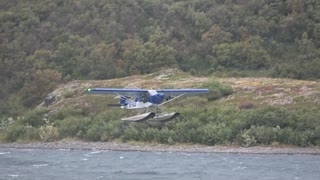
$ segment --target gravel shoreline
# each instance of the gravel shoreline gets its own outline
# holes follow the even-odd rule
[[[311,147],[306,148],[296,147],[263,147],[259,146],[253,147],[222,146],[215,146],[193,145],[165,145],[161,144],[155,145],[133,145],[125,143],[109,142],[94,142],[72,141],[59,141],[57,142],[43,142],[21,143],[0,143],[0,148],[6,148],[29,149],[59,149],[82,150],[100,150],[123,151],[133,151],[156,152],[175,152],[198,153],[235,153],[258,154],[303,154],[320,155],[320,147]]]

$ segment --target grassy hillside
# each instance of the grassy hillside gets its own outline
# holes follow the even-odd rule
[[[230,85],[234,89],[234,93],[227,97],[214,101],[203,104],[208,105],[212,104],[224,106],[226,105],[243,107],[247,104],[251,104],[252,107],[261,107],[271,105],[278,105],[292,109],[306,107],[316,107],[320,105],[320,85],[319,81],[311,81],[287,79],[269,78],[225,78],[195,77],[175,69],[169,69],[171,70],[161,71],[156,73],[144,75],[140,75],[117,79],[88,81],[87,80],[77,81],[73,81],[59,86],[47,96],[46,101],[53,99],[51,103],[45,103],[45,101],[38,106],[41,107],[57,108],[77,106],[82,107],[82,105],[93,106],[90,101],[94,98],[94,103],[99,103],[95,98],[101,99],[101,101],[118,101],[117,99],[111,98],[114,96],[94,95],[86,95],[84,91],[88,88],[93,87],[104,87],[127,88],[161,89],[164,88],[201,88],[213,82],[219,82],[226,85]]]
[[[2,141],[53,141],[65,138],[77,138],[92,141],[139,141],[170,144],[181,143],[197,143],[209,145],[221,144],[226,145],[232,144],[244,146],[250,146],[262,144],[269,145],[287,144],[301,146],[309,146],[320,145],[320,83],[316,81],[306,81],[287,79],[257,78],[229,78],[195,77],[175,69],[170,69],[147,75],[140,75],[117,79],[93,81],[72,81],[68,83],[59,85],[36,109],[27,112],[21,117],[17,117],[2,119],[0,132]],[[165,111],[174,111],[182,113],[180,117],[170,122],[162,124],[158,123],[133,123],[125,124],[121,122],[121,118],[135,114],[137,112],[127,111],[117,108],[106,107],[107,103],[117,103],[117,99],[112,96],[100,95],[86,95],[85,90],[90,87],[110,87],[155,89],[166,88],[210,88],[210,93],[206,95],[184,97],[172,102],[165,106]]]

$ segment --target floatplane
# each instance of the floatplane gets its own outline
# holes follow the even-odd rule
[[[181,114],[177,112],[164,112],[160,107],[165,104],[176,99],[186,95],[194,95],[206,93],[210,91],[207,89],[166,89],[154,90],[140,89],[106,88],[88,88],[86,91],[87,94],[110,94],[114,95],[120,99],[119,104],[108,104],[108,106],[114,106],[129,110],[141,110],[138,114],[134,116],[124,118],[120,119],[123,121],[136,122],[141,122],[149,120],[151,121],[166,122],[178,117]],[[149,111],[152,107],[156,111]]]

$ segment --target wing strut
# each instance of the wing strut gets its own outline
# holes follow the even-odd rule
[[[171,99],[162,103],[163,104],[161,104],[157,106],[161,106],[169,102],[171,102],[171,101],[183,96],[184,95],[188,93],[183,93],[185,94],[182,94]]]

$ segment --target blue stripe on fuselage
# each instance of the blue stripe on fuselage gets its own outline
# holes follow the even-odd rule
[[[158,93],[149,97],[149,102],[153,104],[161,104],[165,98],[165,95],[161,93]]]

